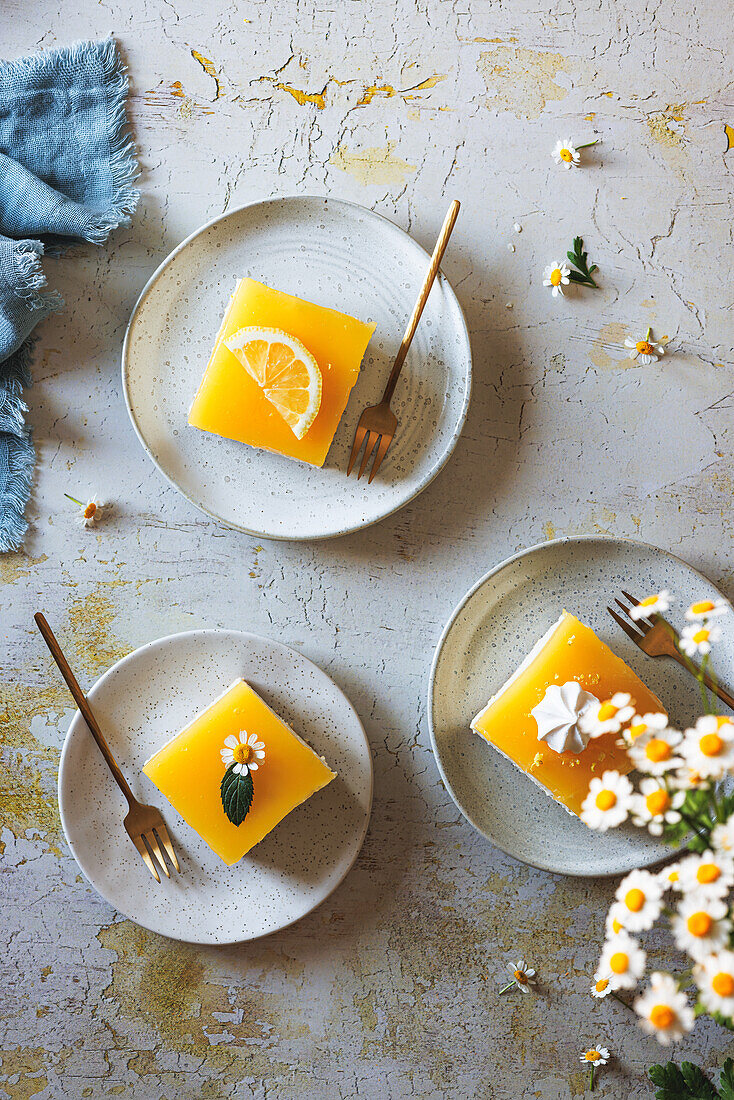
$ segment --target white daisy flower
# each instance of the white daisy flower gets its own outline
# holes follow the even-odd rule
[[[618,905],[613,907],[616,915],[626,930],[635,932],[650,929],[659,916],[662,905],[662,886],[658,878],[650,872],[642,870],[634,870],[623,879],[618,888],[615,895]]]
[[[624,732],[628,755],[636,770],[651,775],[662,775],[683,765],[683,759],[674,752],[682,740],[682,733],[667,726],[667,717],[661,714],[647,714],[643,717],[634,716],[630,725]]]
[[[591,780],[588,793],[582,805],[580,817],[590,828],[600,831],[606,831],[621,824],[627,817],[633,788],[628,778],[615,771],[607,771],[600,777],[596,777]]]
[[[618,902],[614,902],[608,911],[605,923],[605,930],[607,938],[617,934],[625,930],[624,921],[624,916],[627,910],[622,908]]]
[[[676,982],[669,974],[656,972],[652,974],[650,987],[634,1002],[634,1008],[640,1017],[640,1025],[647,1034],[654,1034],[663,1046],[680,1039],[693,1028],[695,1019],[693,1010],[688,1005],[685,994],[680,991]]]
[[[655,614],[662,614],[669,610],[672,604],[669,590],[662,590],[661,592],[646,597],[633,607],[631,608],[629,613],[631,618],[636,621]]]
[[[617,692],[608,700],[590,705],[582,714],[579,719],[579,727],[593,739],[609,733],[617,733],[628,723],[635,713],[634,702],[628,693]]]
[[[700,654],[704,656],[710,654],[712,645],[719,641],[723,635],[720,627],[716,625],[711,626],[705,623],[696,622],[684,627],[681,633],[679,641],[679,648],[690,657]]]
[[[686,620],[693,622],[720,616],[731,611],[731,606],[729,602],[721,597],[714,599],[706,599],[695,602],[686,610],[685,615]]]
[[[648,365],[655,362],[664,355],[665,350],[663,345],[651,339],[651,330],[649,327],[644,338],[645,339],[636,340],[628,338],[625,339],[625,345],[630,351],[629,358],[637,362],[641,365]]]
[[[512,980],[498,992],[504,993],[514,985],[524,993],[529,992],[531,986],[537,984],[536,970],[532,968],[529,968],[524,959],[520,959],[515,962],[510,962],[506,965],[512,976]]]
[[[259,764],[265,757],[265,743],[257,739],[257,734],[249,734],[245,731],[241,731],[238,735],[229,735],[224,742],[224,748],[219,752],[226,769],[232,766],[235,773],[241,775],[258,770]]]
[[[583,1064],[592,1064],[595,1066],[606,1065],[610,1057],[610,1053],[608,1049],[604,1047],[587,1050],[581,1053],[580,1060]]]
[[[699,790],[707,789],[710,785],[708,779],[703,777],[698,771],[684,764],[675,773],[670,780],[671,784],[678,789],[685,790],[690,790],[694,789]]]
[[[698,894],[707,897],[725,898],[734,882],[734,859],[726,853],[718,853],[708,850],[701,854],[693,854],[685,858],[679,865],[679,875],[680,889],[685,895]]]
[[[566,139],[561,139],[556,144],[552,152],[552,156],[557,164],[562,165],[569,170],[573,167],[578,166],[580,159],[580,153],[570,140]]]
[[[559,264],[553,263],[546,267],[543,276],[543,286],[551,287],[553,296],[564,295],[563,287],[569,284],[570,269],[566,263],[563,262]]]
[[[719,898],[708,898],[696,893],[684,898],[676,914],[672,917],[671,924],[672,933],[677,946],[686,951],[695,961],[702,962],[709,955],[726,947],[732,922],[727,918],[727,903]]]
[[[646,954],[638,942],[627,931],[623,930],[607,939],[602,950],[596,975],[597,979],[601,975],[608,975],[608,983],[610,990],[633,989],[644,974],[646,958]]]
[[[687,794],[683,791],[669,792],[661,780],[650,777],[642,780],[640,784],[640,793],[632,796],[631,805],[631,816],[634,824],[638,826],[646,826],[651,834],[655,836],[662,835],[664,824],[677,824],[682,819],[678,810],[685,800]]]
[[[694,727],[686,730],[680,750],[688,769],[702,778],[718,779],[734,768],[734,724],[729,718],[713,715],[707,715],[698,719]]]
[[[713,829],[711,833],[711,841],[712,847],[715,851],[734,855],[734,814],[729,817],[725,823],[717,824]]]
[[[728,1017],[734,1016],[734,951],[724,950],[707,958],[695,966],[693,971],[694,979],[698,987],[700,1001],[709,1013],[719,1012]]]
[[[106,503],[101,502],[97,496],[93,496],[86,503],[73,497],[68,494],[64,494],[64,496],[78,506],[77,520],[85,527],[94,527],[102,518],[103,512],[107,507]]]
[[[591,995],[597,999],[601,999],[609,995],[612,991],[610,976],[607,975],[602,977],[596,977],[590,988]]]
[[[658,878],[664,890],[673,890],[680,891],[680,861],[669,864],[658,873]]]

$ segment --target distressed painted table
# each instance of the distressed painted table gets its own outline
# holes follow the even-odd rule
[[[502,556],[553,535],[601,532],[640,537],[676,551],[734,593],[732,535],[731,177],[726,124],[734,122],[729,59],[734,44],[715,0],[699,0],[696,15],[669,0],[579,5],[430,0],[240,2],[232,8],[178,0],[120,0],[59,6],[43,0],[5,0],[2,51],[9,57],[87,37],[116,34],[132,72],[131,119],[141,148],[143,197],[138,215],[103,251],[89,247],[45,266],[67,309],[44,324],[28,403],[40,459],[26,550],[1,559],[0,617],[3,633],[1,1095],[11,1097],[459,1097],[561,1100],[584,1093],[580,1047],[603,1041],[615,1059],[599,1076],[600,1097],[649,1097],[644,1068],[661,1054],[615,1002],[593,1003],[586,993],[614,883],[567,880],[531,870],[494,851],[461,819],[440,783],[428,744],[424,700],[431,654],[443,623],[468,586]],[[142,284],[170,249],[203,221],[236,204],[284,193],[333,194],[374,207],[431,246],[450,197],[465,203],[444,267],[467,313],[475,355],[475,392],[466,428],[452,462],[420,498],[389,520],[356,536],[308,545],[262,543],[206,520],[164,483],[133,436],[120,391],[119,356],[125,322]],[[358,865],[332,899],[299,925],[264,941],[229,950],[195,949],[149,935],[112,911],[83,880],[60,832],[55,793],[56,763],[72,707],[31,622],[43,607],[86,684],[128,650],[163,633],[204,625],[239,627],[283,639],[320,664],[353,699],[375,751],[376,795],[372,824]],[[542,271],[579,233],[600,267],[602,288],[554,300],[542,285]],[[502,968],[519,953],[531,959],[543,978],[537,996],[497,995]],[[115,505],[107,523],[93,531],[78,528],[63,494],[83,495],[97,489]],[[650,325],[670,342],[662,363],[641,369],[625,358],[623,340]],[[731,1045],[727,1034],[705,1023],[679,1050],[715,1066]],[[548,154],[558,137],[590,138],[602,139],[575,173],[556,168]]]

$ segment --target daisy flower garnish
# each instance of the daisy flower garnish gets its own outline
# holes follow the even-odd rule
[[[596,977],[590,989],[592,996],[598,999],[604,998],[612,992],[611,980],[609,975],[602,977]]]
[[[66,493],[63,495],[78,507],[77,519],[84,527],[91,527],[98,523],[102,517],[102,513],[107,506],[99,500],[96,496],[89,499],[86,503],[77,499]]]
[[[724,950],[711,956],[694,967],[693,975],[699,990],[699,998],[704,1007],[711,1013],[718,1012],[730,1018],[734,1013],[734,951]]]
[[[715,825],[711,833],[711,843],[714,851],[734,854],[734,815],[731,815],[724,823]]]
[[[686,620],[693,622],[719,616],[727,613],[731,610],[731,606],[728,601],[722,598],[706,599],[695,602],[686,610],[685,615]]]
[[[661,780],[649,777],[641,781],[639,794],[633,795],[631,803],[631,815],[633,823],[638,826],[646,826],[651,835],[661,836],[665,824],[677,824],[682,819],[678,810],[685,800],[687,794],[683,791],[670,792]]]
[[[530,987],[537,983],[536,973],[535,969],[529,968],[525,960],[520,959],[515,962],[508,962],[507,967],[512,974],[512,979],[500,990],[500,994],[504,993],[513,986],[517,986],[522,992],[526,993],[530,991]]]
[[[589,827],[598,831],[606,831],[619,825],[627,818],[633,788],[628,778],[615,771],[607,771],[600,777],[596,777],[591,780],[588,793],[582,805],[580,817]]]
[[[570,269],[566,263],[563,262],[559,264],[553,263],[547,266],[543,275],[543,286],[550,287],[554,297],[564,294],[563,287],[569,284],[570,278]]]
[[[654,614],[660,614],[669,610],[672,604],[672,601],[668,590],[662,590],[661,592],[646,597],[636,605],[630,609],[629,613],[631,618],[636,621]]]
[[[607,1048],[599,1046],[599,1047],[583,1051],[580,1056],[581,1063],[585,1065],[590,1065],[590,1072],[589,1089],[593,1091],[594,1083],[594,1075],[596,1067],[606,1065],[610,1057],[610,1053]]]
[[[729,718],[713,715],[706,715],[698,719],[694,727],[685,731],[680,750],[690,771],[705,779],[718,779],[734,767],[734,724]]]
[[[625,347],[630,348],[629,358],[637,362],[641,365],[648,365],[655,362],[664,355],[665,350],[663,345],[651,339],[651,328],[648,328],[644,339],[636,340],[629,338],[625,338]]]
[[[608,975],[607,981],[610,992],[619,989],[633,989],[644,974],[646,954],[637,941],[624,930],[609,937],[605,943],[600,957],[596,978],[602,975]]]
[[[727,917],[727,903],[719,898],[708,898],[696,893],[684,898],[677,912],[671,921],[673,936],[677,946],[686,951],[695,961],[702,962],[710,955],[721,950],[727,946],[731,922]]]
[[[560,139],[556,144],[552,152],[552,155],[556,163],[563,166],[569,170],[574,167],[579,166],[580,158],[580,150],[596,145],[598,138],[575,146],[569,139]]]
[[[612,908],[627,931],[641,931],[650,929],[660,914],[663,889],[658,877],[645,870],[634,870],[623,879],[616,892],[617,904]]]
[[[685,994],[680,991],[678,986],[672,975],[656,972],[652,974],[650,987],[634,1002],[634,1008],[640,1017],[640,1025],[647,1034],[654,1034],[663,1046],[680,1039],[694,1027],[694,1011],[688,1005]]]
[[[658,877],[664,889],[680,890],[680,862],[674,862],[666,866],[658,873]]]
[[[682,765],[683,759],[674,752],[682,741],[682,733],[667,727],[667,716],[660,714],[647,714],[643,717],[634,715],[630,725],[624,732],[628,755],[638,771],[651,775],[659,776]]]
[[[220,751],[221,758],[226,768],[232,767],[235,774],[245,775],[249,772],[258,770],[259,764],[265,757],[265,742],[259,741],[256,734],[249,734],[245,731],[241,731],[238,735],[229,735],[224,742],[225,747]]]
[[[694,854],[687,857],[679,864],[679,879],[681,891],[687,895],[698,894],[702,896],[724,898],[728,893],[729,889],[734,883],[734,860],[727,853],[718,853],[708,850],[701,854]]]
[[[618,733],[633,717],[635,713],[634,701],[628,693],[617,692],[609,699],[597,704],[590,705],[579,718],[579,727],[593,739],[609,733]]]
[[[706,657],[711,651],[711,646],[722,638],[722,630],[718,625],[710,626],[706,623],[694,622],[684,627],[680,635],[679,648],[690,657],[700,654]]]

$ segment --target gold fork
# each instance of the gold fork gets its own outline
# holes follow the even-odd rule
[[[653,657],[664,656],[672,657],[691,672],[691,665],[677,647],[679,636],[672,626],[658,613],[635,621],[631,620],[630,609],[640,602],[623,589],[622,594],[628,602],[630,607],[615,597],[615,602],[630,620],[626,621],[611,607],[606,607],[610,614],[631,640],[649,656]],[[703,672],[702,679],[706,686],[718,695],[730,708],[734,709],[734,697],[707,673]]]
[[[363,474],[373,451],[377,448],[373,465],[368,479],[370,484],[376,475],[391,443],[399,421],[389,406],[399,376],[431,289],[434,282],[460,209],[460,203],[454,199],[446,216],[432,256],[430,265],[404,335],[380,403],[364,409],[357,427],[347,470],[349,476],[366,437],[367,441],[358,474],[358,481]]]
[[[175,871],[180,869],[163,817],[155,807],[143,804],[136,800],[111,751],[87,700],[70,667],[44,615],[39,612],[34,615],[34,619],[69,689],[117,784],[128,802],[129,810],[123,823],[126,830],[153,877],[160,883],[156,860],[166,876],[171,876],[160,846],[162,844]]]

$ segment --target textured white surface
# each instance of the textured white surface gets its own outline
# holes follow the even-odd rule
[[[243,2],[233,7],[183,0],[109,0],[60,6],[43,0],[6,0],[2,12],[5,57],[114,31],[132,73],[131,115],[142,153],[144,197],[136,220],[103,250],[85,248],[44,266],[67,305],[42,331],[29,401],[40,461],[25,556],[4,559],[0,614],[5,642],[3,743],[2,1068],[7,1095],[162,1097],[393,1097],[564,1100],[584,1094],[578,1048],[602,1040],[615,1057],[598,1077],[599,1097],[649,1099],[644,1068],[661,1055],[616,1001],[592,1002],[587,992],[614,883],[573,880],[527,869],[490,846],[460,817],[437,775],[425,720],[427,669],[442,627],[463,593],[498,560],[555,532],[632,535],[675,551],[734,594],[732,538],[731,187],[731,30],[716,0],[577,4],[428,0]],[[164,483],[132,433],[119,385],[119,359],[124,326],[143,284],[172,248],[206,219],[246,201],[295,192],[336,195],[384,212],[430,249],[451,196],[464,205],[443,267],[468,317],[476,379],[467,425],[448,467],[412,505],[363,533],[309,545],[259,542],[204,518]],[[331,900],[295,927],[245,950],[183,949],[126,923],[85,884],[58,831],[54,780],[70,703],[31,622],[43,607],[86,686],[121,654],[164,633],[199,626],[235,627],[286,641],[321,665],[351,697],[367,729],[376,762],[376,806],[362,857]],[[541,284],[543,267],[564,254],[574,234],[582,234],[603,286],[553,301]],[[643,370],[626,360],[622,341],[650,325],[671,340],[664,361]],[[538,996],[497,996],[506,961],[525,953],[543,978]],[[96,489],[115,502],[104,528],[79,530],[64,497]],[[677,1053],[714,1065],[729,1051],[731,1039],[704,1022]],[[549,154],[558,137],[586,138],[603,139],[574,173],[555,167]],[[653,964],[672,961],[658,942]],[[673,116],[682,118],[682,135],[666,128]]]

